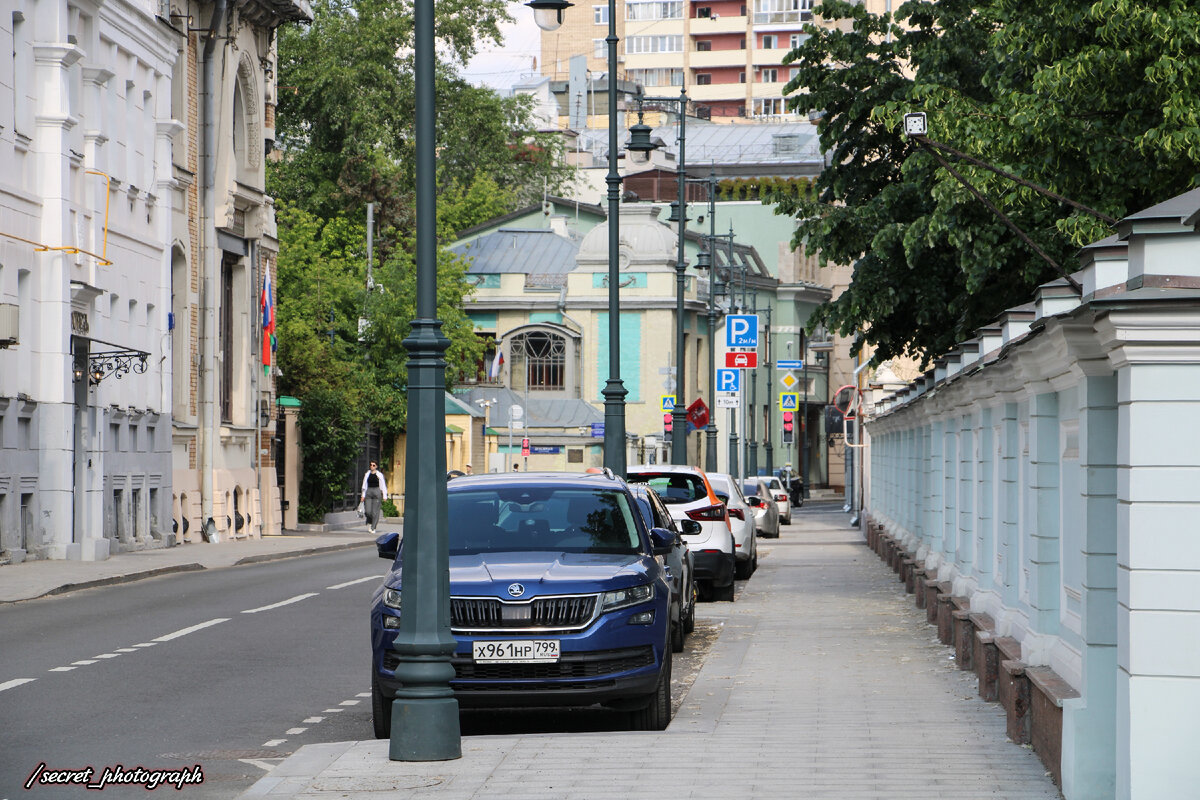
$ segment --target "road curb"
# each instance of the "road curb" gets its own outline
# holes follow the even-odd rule
[[[34,597],[11,601],[0,601],[4,603],[12,603],[21,602],[25,600],[58,595],[76,591],[126,583],[168,574],[197,571],[207,569],[200,563],[189,563],[153,569],[151,570],[76,583],[64,584]]]
[[[374,546],[374,540],[311,548],[303,550],[263,554],[252,556],[248,556],[235,562],[232,566],[248,565],[285,559],[370,546]]]

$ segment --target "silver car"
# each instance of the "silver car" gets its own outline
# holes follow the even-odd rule
[[[743,495],[753,511],[756,530],[761,537],[778,538],[780,534],[780,522],[777,504],[769,499],[770,495],[769,489],[763,478],[748,478],[742,484]]]
[[[782,524],[791,524],[792,520],[791,506],[787,490],[781,479],[775,476],[763,476],[762,480],[766,483],[771,495],[762,499],[770,499],[775,501]]]
[[[713,490],[721,501],[726,505],[735,546],[735,578],[744,580],[749,578],[757,568],[757,559],[756,528],[753,517],[753,509],[747,504],[735,479],[728,474],[716,473],[706,473]]]

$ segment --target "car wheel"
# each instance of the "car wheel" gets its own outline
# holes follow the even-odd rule
[[[391,710],[392,703],[384,695],[379,685],[377,677],[372,668],[372,715],[373,731],[375,739],[389,739],[391,730]]]
[[[670,722],[671,710],[671,672],[672,656],[668,649],[663,656],[663,664],[655,691],[650,695],[648,704],[643,708],[629,712],[629,726],[632,730],[651,731],[665,730]]]
[[[691,634],[695,628],[695,608],[697,600],[697,593],[693,584],[691,597],[684,620],[684,630],[685,634]]]
[[[671,650],[674,652],[683,652],[685,645],[685,637],[684,624],[682,618],[679,621],[671,624]]]
[[[713,587],[712,592],[712,599],[716,601],[734,601],[735,589],[734,583],[730,582],[727,586],[721,587]]]

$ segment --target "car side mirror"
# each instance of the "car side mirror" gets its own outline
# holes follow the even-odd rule
[[[669,530],[662,528],[651,528],[650,533],[653,555],[667,555],[672,551],[675,541],[675,535]]]
[[[700,523],[695,520],[687,519],[680,522],[681,532],[685,535],[695,535],[701,533],[703,529]]]
[[[384,559],[395,560],[398,554],[398,550],[400,538],[399,533],[391,532],[382,535],[376,539],[376,545],[379,557]]]
[[[754,508],[758,508],[763,506],[764,504],[763,500],[757,495],[752,495],[746,497],[747,504]]]

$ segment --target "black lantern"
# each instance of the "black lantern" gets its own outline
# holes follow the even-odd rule
[[[562,24],[564,10],[574,5],[566,0],[533,0],[525,4],[534,11],[534,21],[540,29],[550,32],[558,29]]]

